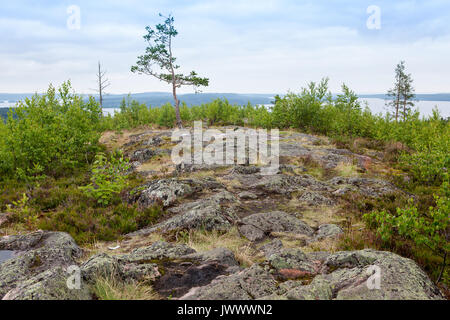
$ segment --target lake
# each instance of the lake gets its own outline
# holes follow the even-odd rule
[[[419,109],[420,113],[427,116],[432,115],[432,111],[435,106],[437,106],[441,113],[441,116],[445,118],[450,117],[450,101],[419,101],[415,103],[415,107]],[[386,111],[385,100],[377,98],[361,98],[360,101],[363,102],[367,102],[370,109],[373,113],[380,113],[380,112],[384,114]],[[109,114],[113,115],[115,111],[119,112],[121,108],[104,108],[102,112],[106,115]]]
[[[441,113],[441,116],[445,118],[450,117],[450,101],[419,101],[415,103],[415,107],[419,109],[421,115],[431,115],[434,107],[437,106]],[[364,103],[367,102],[370,109],[373,113],[385,113],[386,111],[385,100],[377,98],[361,98],[360,101]],[[103,108],[103,114],[106,115],[110,114],[113,115],[115,111],[119,112],[121,108]],[[14,107],[15,103],[4,101],[0,103],[0,108],[9,107]]]
[[[415,103],[415,108],[418,108],[421,114],[427,116],[432,115],[432,111],[435,106],[437,106],[441,113],[441,116],[444,118],[450,117],[450,101],[419,101]],[[380,113],[380,112],[384,114],[386,111],[386,105],[385,107],[386,102],[384,99],[374,98],[361,98],[360,101],[367,102],[370,109],[374,113]]]

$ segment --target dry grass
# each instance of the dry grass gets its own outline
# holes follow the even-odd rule
[[[93,290],[96,297],[100,300],[156,300],[161,299],[158,294],[154,292],[153,288],[143,283],[133,282],[121,282],[113,277],[108,278],[99,278],[93,286]]]
[[[149,161],[139,166],[137,169],[138,172],[153,171],[155,171],[162,174],[167,174],[173,171],[174,169],[174,165],[170,155],[160,155],[154,158],[153,158]]]
[[[217,178],[218,181],[223,184],[228,188],[233,189],[238,189],[243,187],[242,183],[236,178],[233,178],[233,179],[218,177],[220,178]]]
[[[355,177],[359,176],[358,169],[356,165],[348,163],[344,163],[342,162],[338,164],[334,170],[336,171],[339,176],[346,177]]]
[[[313,228],[317,228],[319,226],[323,224],[338,224],[345,220],[345,217],[343,216],[340,208],[336,206],[323,206],[308,210],[302,212],[302,220]]]
[[[237,261],[244,267],[248,267],[259,261],[261,257],[257,251],[251,247],[251,243],[239,235],[237,228],[233,228],[226,233],[215,231],[209,232],[200,230],[196,231],[192,230],[179,237],[178,241],[184,243],[199,252],[209,251],[215,248],[227,248],[233,252]]]
[[[336,239],[323,239],[323,240],[315,242],[313,242],[309,244],[305,247],[303,248],[304,252],[311,252],[324,251],[332,253],[339,251],[339,247],[338,243]]]
[[[85,254],[83,260],[86,260],[93,255],[101,253],[105,253],[111,255],[125,254],[136,248],[145,247],[152,245],[155,241],[165,241],[166,239],[161,235],[157,233],[153,233],[145,236],[138,236],[123,240],[119,241],[107,242],[97,242],[82,247],[84,248]],[[115,248],[120,247],[115,250],[112,250],[108,248]]]

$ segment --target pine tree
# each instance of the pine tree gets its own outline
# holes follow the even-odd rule
[[[175,109],[177,124],[180,129],[182,124],[179,107],[180,102],[177,96],[177,89],[183,86],[189,85],[194,87],[197,91],[198,86],[208,86],[209,82],[208,78],[200,78],[195,71],[187,74],[176,73],[180,66],[176,64],[176,59],[173,55],[173,38],[179,34],[174,26],[174,18],[169,15],[162,24],[158,24],[155,28],[146,27],[147,33],[144,38],[148,44],[144,55],[139,56],[136,65],[131,68],[132,73],[146,74],[155,77],[161,81],[166,82],[172,86],[172,91],[175,104]]]
[[[415,96],[414,89],[412,85],[413,82],[411,74],[407,74],[406,71],[405,62],[401,61],[396,67],[395,72],[395,79],[394,88],[390,89],[387,94],[388,97],[393,98],[386,105],[392,109],[395,116],[396,123],[400,116],[401,115],[405,121],[409,113],[414,104],[413,100]]]

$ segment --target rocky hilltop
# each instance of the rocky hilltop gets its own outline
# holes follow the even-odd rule
[[[67,233],[42,231],[0,238],[0,252],[12,252],[8,258],[0,261],[0,297],[7,299],[96,299],[93,287],[99,279],[109,279],[121,283],[145,283],[153,288],[156,298],[197,300],[214,299],[299,299],[330,300],[339,299],[444,299],[443,295],[422,269],[413,261],[390,252],[371,249],[369,245],[362,246],[361,250],[343,250],[342,239],[357,232],[364,232],[364,226],[354,219],[349,204],[357,199],[377,199],[381,197],[394,197],[404,192],[389,182],[390,169],[383,160],[384,153],[363,149],[358,153],[336,147],[325,138],[294,132],[282,132],[280,138],[280,169],[276,175],[262,175],[260,166],[210,166],[206,165],[174,166],[170,160],[171,132],[163,130],[142,130],[138,132],[105,133],[101,141],[110,149],[121,148],[132,162],[132,169],[145,179],[145,183],[123,197],[123,201],[144,208],[159,205],[165,209],[165,215],[158,223],[124,236],[120,241],[81,248]],[[81,289],[68,289],[68,268],[79,267],[81,278]],[[379,275],[379,287],[371,287],[373,277]]]

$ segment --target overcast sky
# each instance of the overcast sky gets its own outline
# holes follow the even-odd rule
[[[149,77],[132,74],[130,68],[145,48],[143,37],[147,25],[153,26],[161,20],[157,13],[173,14],[179,34],[175,40],[175,54],[184,72],[196,70],[199,74],[210,78],[210,87],[203,92],[283,93],[289,90],[298,91],[306,82],[330,76],[331,91],[338,92],[342,81],[359,93],[381,93],[392,87],[394,66],[401,60],[406,60],[408,71],[413,74],[417,93],[450,92],[450,0],[368,0],[279,0],[275,1],[195,0],[184,1],[122,0],[97,1],[77,0],[61,1],[1,0],[0,13],[0,92],[41,92],[51,83],[57,85],[70,78],[76,91],[82,93],[93,93],[97,60],[101,60],[111,81],[110,93],[170,91],[167,85]],[[367,21],[371,15],[366,11],[373,4],[381,9],[381,29],[368,29]],[[71,30],[66,24],[74,22],[67,10],[73,4],[80,8],[80,30]],[[189,92],[191,87],[182,91]]]

